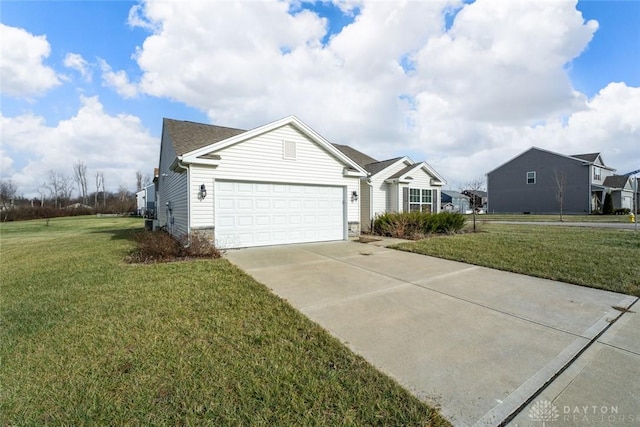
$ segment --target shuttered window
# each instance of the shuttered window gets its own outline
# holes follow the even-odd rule
[[[433,193],[431,189],[405,188],[404,191],[408,191],[408,211],[415,212],[415,211],[424,212],[433,212]]]

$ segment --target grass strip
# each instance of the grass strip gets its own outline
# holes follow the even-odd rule
[[[629,230],[530,225],[485,223],[481,225],[481,232],[434,237],[414,242],[404,243],[394,247],[403,250],[508,271],[632,295],[640,297],[640,233]]]

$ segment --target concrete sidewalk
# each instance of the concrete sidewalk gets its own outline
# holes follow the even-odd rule
[[[227,258],[252,275],[377,367],[394,378],[417,396],[435,406],[455,425],[497,425],[503,423],[563,369],[618,317],[632,317],[611,307],[629,307],[637,299],[629,296],[515,274],[353,242],[322,243],[245,249],[227,252]],[[628,384],[633,380],[623,375],[618,382]],[[637,343],[637,337],[632,334],[625,340]],[[624,364],[620,366],[621,375],[627,372]],[[538,421],[529,417],[524,421]]]

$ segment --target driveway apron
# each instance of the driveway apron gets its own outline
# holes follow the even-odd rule
[[[228,252],[226,257],[335,336],[379,369],[392,377],[419,398],[437,407],[455,425],[499,425],[511,419],[518,410],[531,403],[531,398],[591,344],[622,312],[612,307],[629,307],[636,301],[635,297],[516,274],[353,242],[322,243],[242,249]]]

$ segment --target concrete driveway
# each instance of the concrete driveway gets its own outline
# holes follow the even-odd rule
[[[635,297],[597,290],[353,242],[323,243],[243,249],[228,252],[226,257],[326,329],[375,366],[395,379],[418,397],[437,407],[455,425],[498,425],[512,419],[520,409],[528,410],[541,389],[561,371],[575,363],[574,359],[588,347],[593,347],[601,334],[619,316],[631,316],[612,307],[630,307],[636,301]],[[640,387],[635,379],[620,379],[633,384],[635,396],[640,404]],[[522,425],[543,425],[538,418],[520,418]],[[640,367],[640,354],[636,353],[623,361]],[[581,401],[574,405],[600,404]],[[553,402],[554,396],[541,394]],[[639,405],[625,409],[630,413]]]

